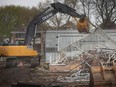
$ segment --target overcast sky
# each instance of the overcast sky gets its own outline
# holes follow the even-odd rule
[[[17,5],[29,7],[36,7],[37,6],[39,2],[45,2],[45,0],[0,0],[0,6],[11,5]]]

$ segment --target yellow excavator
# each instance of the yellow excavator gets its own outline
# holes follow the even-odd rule
[[[34,61],[39,62],[38,60],[40,59],[38,58],[37,58],[39,53],[35,50],[33,48],[29,48],[34,37],[35,31],[35,26],[38,25],[42,24],[44,22],[48,19],[55,15],[55,14],[59,12],[62,13],[67,14],[73,17],[79,18],[79,20],[77,26],[80,33],[84,32],[83,31],[87,33],[89,32],[88,29],[88,23],[86,19],[86,16],[85,15],[81,15],[77,13],[76,14],[76,10],[64,4],[58,2],[56,3],[52,3],[50,7],[46,8],[43,12],[35,17],[30,23],[27,28],[27,31],[26,32],[24,44],[21,46],[22,45],[18,45],[4,44],[0,46],[0,57],[5,58],[6,56],[7,60],[6,58],[6,64],[8,67],[17,66],[17,65],[16,61],[13,60],[17,58],[21,60],[27,59],[25,60],[29,61],[29,58],[30,60],[31,58],[30,63],[33,64],[35,63],[31,60],[36,60]]]

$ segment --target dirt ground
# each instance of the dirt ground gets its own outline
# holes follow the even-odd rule
[[[33,72],[28,68],[13,68],[9,69],[3,68],[1,69],[0,70],[0,87],[11,87],[12,82],[13,83],[16,83],[18,81],[28,81],[33,79],[32,76]]]
[[[54,82],[55,83],[57,79],[58,76],[61,75],[63,76],[63,72],[62,74],[60,73],[55,73],[47,72],[47,74],[45,70],[45,73],[43,70],[39,70],[36,68],[37,69],[31,68],[26,68],[23,67],[19,68],[12,68],[8,69],[4,68],[0,69],[0,87],[11,87],[11,85],[16,83],[19,82],[31,82],[43,84],[49,83],[49,84]]]
[[[20,68],[12,68],[8,69],[4,68],[5,69],[0,69],[0,87],[12,87],[12,84],[16,84],[18,82],[29,83],[29,84],[31,83],[39,85],[42,85],[40,86],[36,86],[39,87],[77,87],[74,85],[77,85],[77,82],[75,83],[76,82],[72,83],[66,83],[58,82],[57,79],[59,76],[65,76],[69,73],[65,72],[52,72],[46,71],[36,68],[37,69],[27,68],[22,67]],[[27,85],[26,87],[28,87]],[[81,87],[83,87],[82,85]]]
[[[78,83],[77,82],[75,83],[76,82],[72,83],[61,83],[57,81],[58,76],[65,76],[69,73],[63,72],[54,72],[56,73],[52,72],[46,71],[39,68],[29,68],[22,67],[18,68],[0,68],[0,87],[12,87],[12,84],[16,84],[18,82],[27,82],[31,83],[29,82],[35,83],[41,85],[45,85],[43,86],[38,86],[41,87],[91,87],[89,86],[78,86]],[[116,81],[110,82],[111,81],[104,82],[103,79],[98,78],[102,76],[99,74],[94,74],[94,82],[96,77],[97,78],[100,80],[95,80],[97,81],[93,83],[97,86],[93,86],[96,87],[116,87]],[[101,84],[105,85],[107,86],[100,86]],[[52,85],[54,86],[49,86]],[[115,85],[112,85],[113,84]]]

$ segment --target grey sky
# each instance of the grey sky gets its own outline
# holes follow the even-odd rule
[[[11,5],[17,5],[29,7],[34,7],[32,6],[36,7],[37,6],[39,2],[45,2],[45,0],[0,0],[0,6]]]

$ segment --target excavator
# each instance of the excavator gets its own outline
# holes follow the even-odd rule
[[[29,47],[32,45],[31,43],[34,37],[35,33],[35,26],[38,25],[42,24],[44,22],[59,12],[62,13],[67,14],[73,17],[78,18],[80,19],[78,23],[78,31],[79,29],[81,33],[83,30],[86,30],[83,32],[87,32],[88,34],[88,27],[87,23],[86,16],[82,14],[83,15],[78,14],[75,9],[74,9],[70,7],[65,4],[63,4],[59,2],[55,3],[52,3],[50,7],[46,8],[43,12],[35,17],[29,24],[27,28],[26,34],[25,36],[25,40],[23,45],[14,45],[8,44],[10,45],[4,45],[4,44],[0,46],[0,57],[5,58],[6,56],[6,66],[10,67],[11,66],[15,66],[17,65],[16,61],[13,60],[17,58],[21,60],[26,59],[28,60],[31,59],[30,62],[33,66],[33,61],[31,60],[35,60],[38,62],[40,61],[36,60],[39,54],[37,51],[32,48]],[[82,31],[81,30],[82,28]]]

